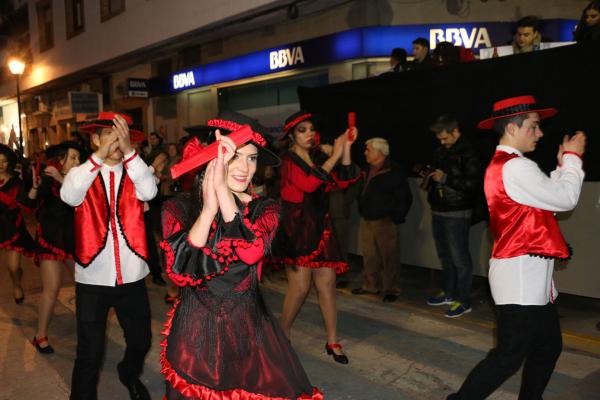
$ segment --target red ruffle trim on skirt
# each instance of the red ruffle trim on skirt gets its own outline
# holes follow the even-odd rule
[[[10,247],[14,241],[15,242],[19,237],[20,233],[18,229],[20,225],[22,222],[23,218],[21,214],[19,214],[16,221],[16,225],[17,229],[13,236],[8,240],[4,242],[0,243],[0,249],[8,249],[12,250]]]
[[[254,393],[248,392],[242,389],[235,389],[224,391],[217,391],[201,385],[194,384],[190,384],[175,371],[166,357],[167,339],[171,329],[173,316],[180,301],[178,298],[172,308],[167,314],[167,319],[161,332],[164,337],[160,344],[162,348],[160,354],[161,372],[165,377],[166,381],[175,389],[187,397],[191,397],[206,400],[291,400],[287,398],[271,397]],[[313,394],[304,394],[292,400],[324,400],[324,396],[317,388],[313,388]],[[166,400],[166,396],[162,398]]]
[[[347,262],[341,261],[329,261],[325,260],[319,261],[312,261],[322,253],[330,238],[331,234],[331,230],[326,227],[323,231],[322,235],[316,250],[307,255],[294,258],[284,257],[271,257],[270,260],[273,263],[277,263],[306,268],[331,268],[335,269],[336,274],[341,274],[346,272],[349,268]]]
[[[10,245],[8,245],[2,244],[4,245],[0,245],[0,249],[5,250],[15,251],[26,257],[34,257],[35,255],[34,253],[30,251],[23,247],[19,247]]]
[[[19,214],[16,223],[17,230],[15,234],[8,240],[0,244],[0,249],[4,250],[15,251],[27,257],[34,257],[35,253],[29,250],[24,247],[19,246],[15,246],[12,244],[19,239],[21,233],[19,230],[20,225],[23,223],[23,218],[21,214]]]
[[[50,260],[63,261],[67,259],[73,259],[72,255],[57,247],[52,245],[44,240],[42,235],[41,224],[37,224],[37,241],[40,246],[54,254],[44,253],[40,253],[35,255],[35,261],[37,265],[39,260]]]

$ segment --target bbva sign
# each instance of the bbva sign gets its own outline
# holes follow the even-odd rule
[[[486,47],[492,47],[492,45],[487,28],[483,27],[478,28],[476,27],[472,27],[470,32],[465,28],[430,29],[430,43],[431,49],[435,49],[437,43],[444,42],[450,42],[457,46],[461,46],[467,48],[477,48],[482,44]]]
[[[299,64],[304,64],[305,61],[301,45],[296,47],[290,48],[275,51],[271,51],[269,55],[270,61],[270,70],[282,68],[287,66],[291,66]]]
[[[178,89],[192,87],[196,85],[193,71],[187,72],[179,73],[173,76],[173,88]]]

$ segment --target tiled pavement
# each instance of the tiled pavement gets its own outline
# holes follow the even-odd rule
[[[313,383],[324,391],[328,400],[363,400],[444,399],[447,393],[458,386],[469,371],[493,345],[493,316],[483,281],[476,283],[474,313],[454,320],[443,318],[443,309],[426,307],[423,301],[432,286],[429,271],[418,268],[405,268],[400,276],[404,293],[395,304],[383,304],[377,296],[357,297],[349,294],[349,288],[340,290],[339,301],[339,328],[341,340],[351,361],[348,366],[336,365],[323,351],[324,335],[315,295],[311,294],[295,325],[292,341]],[[40,291],[38,271],[31,263],[26,263],[25,278],[26,302],[19,306],[13,303],[7,271],[2,269],[0,283],[0,400],[44,400],[67,399],[75,347],[74,291],[71,278],[62,290],[50,331],[50,339],[57,352],[49,356],[39,355],[27,341],[35,332],[37,298]],[[564,295],[560,307],[565,335],[565,349],[546,392],[545,399],[556,400],[600,399],[600,332],[595,331],[595,322],[600,319],[600,301]],[[162,301],[164,290],[149,283],[153,321],[153,344],[142,379],[148,385],[154,399],[161,399],[164,389],[158,362],[160,332],[167,307]],[[127,393],[118,380],[115,367],[123,353],[123,336],[113,314],[107,333],[107,353],[99,388],[99,399],[127,399]],[[267,302],[278,316],[286,285],[280,274],[275,274],[272,280],[267,280],[263,289]],[[516,399],[519,383],[518,375],[509,380],[490,399]],[[359,279],[355,269],[350,275],[351,280]]]

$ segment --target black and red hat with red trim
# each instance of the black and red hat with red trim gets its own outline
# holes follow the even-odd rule
[[[79,127],[79,131],[89,134],[96,134],[99,129],[112,128],[114,124],[114,120],[117,115],[122,117],[130,128],[130,141],[136,143],[142,142],[145,138],[145,134],[139,129],[132,128],[133,120],[129,115],[121,113],[109,112],[100,112],[98,116],[92,120],[86,121],[83,125]]]
[[[283,129],[286,134],[290,134],[293,130],[295,126],[302,122],[313,119],[314,115],[313,114],[303,110],[299,110],[301,111],[296,112],[288,117],[285,121],[284,127]]]
[[[218,128],[220,133],[226,135],[238,130],[247,125],[252,129],[252,138],[247,142],[254,144],[258,150],[258,161],[261,165],[270,166],[278,166],[281,161],[279,157],[268,148],[267,133],[267,129],[255,119],[240,113],[232,111],[222,111],[216,119],[207,120],[207,125],[215,129],[209,134],[207,142],[210,144],[216,140],[214,133]]]
[[[171,173],[174,178],[200,167],[216,156],[215,143],[216,137],[215,133],[217,128],[222,135],[229,135],[236,136],[235,142],[239,147],[243,144],[250,143],[254,145],[257,149],[258,155],[258,164],[266,166],[278,166],[281,161],[279,157],[268,148],[268,143],[265,137],[267,129],[258,122],[258,121],[240,113],[229,111],[224,111],[219,114],[217,118],[208,120],[206,125],[197,125],[193,127],[186,128],[187,132],[195,136],[184,145],[183,159],[177,164],[171,168]],[[197,134],[208,130],[207,139],[207,147],[201,144]]]
[[[554,116],[559,111],[555,108],[543,108],[538,106],[535,97],[528,95],[508,98],[494,103],[492,116],[478,123],[478,127],[481,129],[493,129],[494,123],[498,120],[523,114],[533,113],[537,113],[541,119],[543,119]]]

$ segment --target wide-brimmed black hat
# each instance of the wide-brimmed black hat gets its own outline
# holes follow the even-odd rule
[[[224,135],[230,135],[238,147],[244,144],[250,143],[256,146],[258,154],[258,161],[259,165],[268,166],[278,166],[281,161],[277,155],[267,148],[268,143],[265,137],[266,133],[266,128],[253,119],[247,116],[236,112],[226,111],[220,113],[218,117],[207,121],[207,125],[203,126],[195,126],[193,130],[210,129],[206,142],[208,142],[208,146],[203,146],[197,136],[186,143],[186,147],[193,145],[187,152],[184,147],[184,156],[180,162],[171,168],[171,173],[174,178],[198,168],[216,157],[217,149],[215,141],[216,137],[215,133],[217,129]]]
[[[208,139],[210,134],[215,131],[216,128],[206,125],[195,125],[186,127],[182,129],[191,136],[196,137],[202,142],[206,143]]]
[[[74,141],[64,141],[58,144],[49,146],[45,151],[46,157],[48,159],[56,158],[61,154],[67,152],[69,148],[76,150],[80,153],[80,158],[83,158],[84,153],[83,149],[80,144]]]
[[[207,125],[215,130],[209,132],[207,140],[209,144],[216,140],[214,133],[218,128],[221,134],[227,135],[234,131],[241,129],[245,125],[249,125],[253,132],[253,138],[248,142],[255,145],[258,150],[258,164],[266,166],[278,166],[281,161],[279,157],[268,148],[269,144],[267,140],[267,129],[256,120],[250,117],[240,113],[232,111],[224,111],[219,113],[218,117],[207,121]]]
[[[304,110],[299,110],[288,117],[285,121],[284,127],[283,129],[286,134],[288,134],[293,131],[293,128],[300,123],[307,120],[314,120],[314,115]]]

